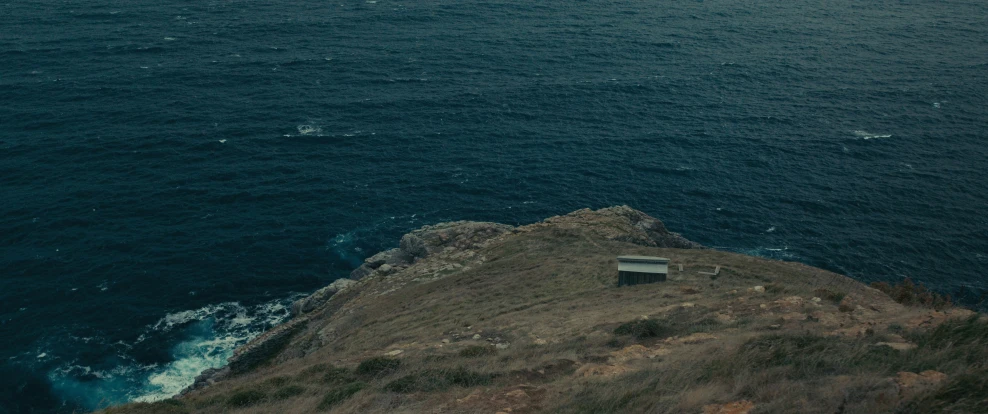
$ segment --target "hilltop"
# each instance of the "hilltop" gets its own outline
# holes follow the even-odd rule
[[[841,275],[813,267],[708,249],[667,230],[659,220],[623,205],[594,211],[585,209],[521,227],[479,222],[455,222],[423,227],[402,237],[398,248],[374,255],[351,275],[293,304],[294,318],[239,349],[226,367],[206,372],[181,396],[154,404],[133,404],[107,409],[105,413],[304,413],[308,412],[577,413],[631,412],[684,413],[802,412],[806,413],[975,412],[988,404],[988,329],[984,316],[961,309],[911,285],[874,289]],[[618,255],[662,256],[671,259],[668,282],[616,288]]]

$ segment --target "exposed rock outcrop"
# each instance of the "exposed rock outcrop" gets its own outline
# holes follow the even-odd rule
[[[364,263],[350,274],[350,279],[359,280],[373,273],[385,265],[389,265],[388,272],[395,268],[406,266],[431,255],[449,249],[465,250],[472,249],[482,243],[512,230],[513,226],[495,223],[484,222],[458,221],[437,224],[420,228],[405,235],[400,239],[399,248],[387,250],[374,255],[366,259]]]
[[[291,307],[292,315],[299,315],[310,312],[330,299],[333,295],[347,289],[358,282],[350,279],[342,278],[336,280],[329,285],[320,289],[308,296],[294,302]]]

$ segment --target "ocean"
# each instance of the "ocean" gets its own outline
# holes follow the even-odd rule
[[[233,348],[287,317],[290,300],[345,276],[367,256],[395,245],[403,233],[426,224],[463,219],[525,224],[581,208],[627,204],[655,216],[689,239],[720,249],[814,265],[867,282],[912,278],[972,306],[983,306],[988,248],[988,7],[983,1],[953,0],[740,2],[720,0],[680,1],[318,1],[33,0],[0,5],[0,413],[68,413],[130,401],[153,401],[177,393],[205,368],[221,365]]]

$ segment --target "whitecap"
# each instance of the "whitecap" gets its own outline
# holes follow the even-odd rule
[[[49,376],[55,389],[61,394],[95,408],[107,402],[115,404],[130,401],[156,401],[172,397],[193,383],[196,376],[206,369],[224,366],[234,350],[272,327],[285,321],[290,315],[290,304],[302,295],[293,296],[251,306],[244,306],[236,302],[228,302],[208,305],[201,308],[174,312],[165,315],[155,323],[149,325],[134,343],[120,343],[124,349],[132,349],[134,344],[144,341],[156,341],[171,332],[198,332],[194,336],[185,338],[171,349],[172,360],[164,364],[142,364],[125,353],[116,356],[123,362],[110,369],[95,369],[72,360],[51,370]],[[195,328],[190,331],[178,330],[195,324]]]
[[[297,128],[298,132],[302,135],[319,135],[322,131],[320,127],[306,124],[298,125]]]
[[[858,137],[866,140],[880,138],[889,138],[893,136],[891,134],[873,133],[861,130],[856,130],[852,133]]]
[[[771,227],[765,231],[767,232],[765,233],[770,233],[775,231],[777,227],[773,226]]]

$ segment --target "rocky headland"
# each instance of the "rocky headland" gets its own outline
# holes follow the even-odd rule
[[[585,209],[526,226],[460,221],[423,227],[400,238],[399,247],[371,256],[346,279],[340,279],[293,304],[293,318],[238,349],[226,367],[205,371],[183,394],[162,402],[133,404],[107,409],[106,413],[306,413],[310,412],[577,413],[771,413],[979,412],[988,405],[988,322],[984,316],[950,304],[916,287],[886,286],[881,291],[838,274],[807,266],[707,249],[667,230],[661,221],[622,205],[595,211]],[[618,255],[647,255],[671,258],[668,281],[654,284],[616,287]]]

